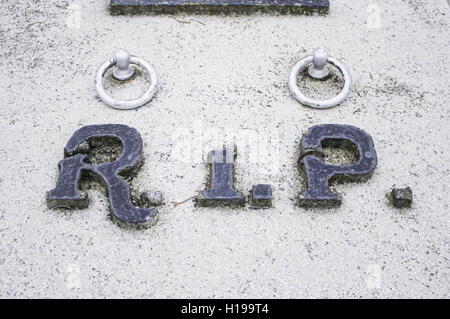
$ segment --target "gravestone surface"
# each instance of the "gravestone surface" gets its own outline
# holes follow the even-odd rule
[[[299,206],[306,207],[311,207],[320,206],[325,207],[340,206],[342,201],[341,195],[331,192],[328,186],[331,179],[334,178],[341,182],[350,181],[362,182],[370,178],[377,165],[377,156],[372,138],[366,133],[360,129],[349,125],[327,124],[312,126],[302,138],[299,165],[305,172],[307,177],[308,189],[304,191],[299,195],[298,202]],[[353,151],[353,147],[357,153],[358,161],[355,163],[347,165],[327,165],[323,159],[323,144],[328,141],[332,142],[335,147],[346,149]]]
[[[236,146],[234,150],[224,147],[224,149],[212,151],[210,154],[211,169],[210,184],[210,189],[208,190],[201,191],[195,200],[199,206],[228,206],[232,207],[243,206],[245,205],[245,199],[238,191],[233,188],[233,164],[236,154]]]
[[[47,204],[49,208],[71,208],[82,209],[88,207],[88,197],[86,193],[83,197],[78,190],[79,183],[82,178],[93,177],[99,177],[107,186],[111,213],[119,220],[126,223],[145,225],[151,224],[157,212],[154,208],[135,208],[131,201],[129,185],[119,176],[132,176],[141,165],[142,147],[142,140],[140,135],[135,129],[125,125],[113,124],[104,125],[88,125],[77,130],[69,140],[64,150],[65,157],[59,164],[60,171],[56,187],[47,193]],[[119,138],[123,146],[123,150],[119,158],[114,161],[92,166],[87,163],[89,148],[89,143],[83,143],[93,138],[112,138]]]
[[[289,13],[296,14],[306,14],[315,12],[323,14],[327,13],[330,5],[329,0],[138,0],[111,0],[110,7],[110,11],[111,15],[131,14],[160,13],[175,13],[179,12],[192,13],[228,13],[232,12],[241,13],[266,12],[275,12],[285,14]]]

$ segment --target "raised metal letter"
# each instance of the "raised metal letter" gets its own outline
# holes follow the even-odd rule
[[[299,205],[307,207],[316,206],[339,206],[341,203],[341,196],[330,191],[328,187],[329,180],[334,177],[338,178],[342,181],[364,181],[370,178],[377,164],[377,157],[372,138],[363,131],[358,128],[346,125],[325,124],[311,127],[307,133],[303,136],[301,143],[301,154],[299,164],[306,171],[308,185],[308,189],[300,194],[298,201]],[[322,143],[327,140],[350,142],[355,146],[359,154],[359,159],[356,163],[348,165],[328,165],[319,157],[323,155],[322,148]]]
[[[60,172],[57,184],[54,189],[47,193],[47,203],[49,208],[61,207],[82,209],[88,207],[88,199],[87,195],[81,196],[78,190],[78,184],[82,176],[82,172],[90,172],[100,177],[107,185],[110,207],[112,214],[120,220],[127,223],[140,224],[147,224],[153,220],[157,212],[155,208],[135,208],[131,202],[129,185],[118,174],[129,175],[139,168],[142,151],[142,141],[138,132],[134,129],[125,125],[113,124],[108,124],[104,125],[93,125],[85,126],[76,131],[67,144],[64,150],[66,158],[59,163]],[[123,147],[123,151],[120,157],[115,161],[94,166],[86,164],[87,154],[80,154],[81,150],[80,144],[85,141],[91,138],[98,138],[101,137],[114,137],[121,140]]]
[[[241,206],[245,205],[245,198],[233,188],[233,164],[236,153],[236,147],[234,152],[226,147],[221,150],[217,150],[210,153],[211,167],[211,176],[210,189],[199,192],[201,193],[197,196],[196,201],[200,206]]]

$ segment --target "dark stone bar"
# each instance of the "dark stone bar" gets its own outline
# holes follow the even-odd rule
[[[262,13],[297,14],[310,14],[314,13],[327,14],[330,5],[329,0],[111,0],[110,7],[110,15],[160,14],[186,13],[201,14],[220,14],[239,13],[243,14]]]

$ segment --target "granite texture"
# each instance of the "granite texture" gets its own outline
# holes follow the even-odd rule
[[[0,18],[0,61],[1,133],[0,142],[0,297],[9,298],[347,298],[450,298],[450,226],[449,215],[450,101],[449,67],[450,53],[449,24],[450,10],[446,1],[361,1],[333,0],[327,16],[285,15],[247,15],[237,16],[205,15],[111,16],[108,11],[110,0],[68,0],[24,1],[3,0]],[[63,149],[74,132],[85,125],[116,123],[133,127],[142,135],[144,163],[130,184],[132,196],[148,191],[161,191],[167,204],[158,207],[160,219],[153,227],[132,231],[111,223],[109,201],[104,187],[88,188],[89,206],[82,210],[62,211],[47,208],[45,193],[58,182],[57,162],[64,158]],[[301,138],[311,126],[325,123],[345,124],[360,128],[372,136],[378,156],[377,168],[368,182],[331,185],[329,189],[344,196],[341,207],[328,209],[303,209],[295,204],[306,178],[299,173],[298,163]],[[120,111],[108,107],[96,95],[93,83],[97,69],[121,47],[155,65],[161,84],[152,102],[138,110]],[[321,45],[348,67],[354,80],[349,97],[338,107],[327,110],[313,110],[299,104],[287,90],[288,73],[295,63]],[[273,208],[255,211],[249,207],[196,207],[190,199],[175,207],[170,202],[182,202],[203,190],[211,169],[205,159],[210,151],[235,144],[225,140],[225,135],[241,138],[234,168],[234,188],[247,192],[258,182],[273,185]],[[147,79],[139,68],[132,82],[119,83],[106,74],[105,87],[115,97],[128,100],[137,97],[146,89]],[[342,82],[336,74],[326,82],[300,81],[306,94],[326,99],[340,91]],[[409,185],[415,194],[411,209],[397,210],[385,196],[394,188]],[[344,151],[324,147],[326,163],[340,165],[355,161]]]

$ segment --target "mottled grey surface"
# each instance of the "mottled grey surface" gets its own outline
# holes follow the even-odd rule
[[[449,6],[445,0],[376,2],[333,0],[328,16],[165,16],[111,17],[108,13],[109,1],[80,1],[69,7],[67,0],[19,1],[2,1],[0,61],[1,126],[3,130],[0,145],[0,297],[407,297],[449,297],[449,142]],[[47,209],[44,194],[55,185],[63,149],[75,130],[86,124],[120,123],[135,127],[142,135],[144,164],[133,183],[138,191],[162,191],[168,205],[161,207],[159,222],[148,230],[132,231],[118,227],[110,221],[107,197],[100,190],[89,191],[90,205],[86,210],[63,212]],[[304,179],[296,166],[301,136],[311,126],[325,123],[351,124],[362,129],[373,137],[379,161],[372,179],[362,184],[338,185],[335,190],[343,195],[342,207],[330,210],[304,210],[294,205]],[[181,145],[202,146],[201,155],[223,146],[222,131],[262,142],[257,160],[240,144],[235,176],[236,189],[249,190],[257,183],[272,184],[274,193],[272,210],[194,208],[191,200],[174,208],[169,202],[185,200],[204,188],[210,168],[193,153],[188,162]],[[292,65],[321,45],[349,67],[355,83],[348,99],[337,108],[321,111],[303,107],[292,98],[287,89],[287,78]],[[96,69],[122,47],[154,64],[162,82],[157,95],[147,106],[131,111],[117,111],[103,104],[97,97],[93,85]],[[108,79],[104,83],[119,98],[136,98],[146,86],[139,71],[135,81],[122,85]],[[395,187],[411,186],[415,194],[412,209],[396,210],[385,195]],[[323,82],[302,81],[304,90],[317,97],[329,97],[339,90],[339,77]],[[184,127],[185,138],[174,134]]]

